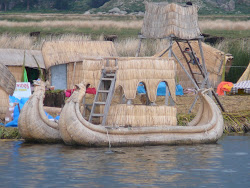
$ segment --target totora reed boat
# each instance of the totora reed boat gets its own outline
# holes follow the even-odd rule
[[[29,99],[25,104],[21,111],[18,121],[18,125],[19,133],[21,134],[22,138],[26,140],[27,141],[44,142],[49,143],[58,142],[62,142],[62,140],[60,136],[59,131],[58,123],[54,121],[49,120],[45,113],[43,105],[43,101],[45,96],[45,83],[39,80],[36,84],[34,93],[32,95]]]
[[[77,145],[102,147],[113,146],[117,147],[122,146],[164,145],[187,144],[199,144],[214,143],[222,136],[224,124],[222,114],[212,99],[206,93],[210,90],[200,90],[199,95],[201,103],[195,118],[186,126],[178,126],[176,119],[176,108],[168,105],[160,106],[155,105],[157,84],[162,81],[166,82],[172,98],[175,102],[175,86],[174,82],[175,74],[175,65],[172,59],[146,58],[119,58],[112,64],[111,60],[108,61],[111,67],[106,68],[105,61],[99,62],[103,65],[96,79],[100,81],[97,87],[95,80],[90,84],[87,74],[93,77],[92,73],[86,72],[85,79],[76,87],[78,88],[68,100],[63,108],[59,122],[59,128],[60,134],[64,142],[69,145]],[[83,116],[80,109],[86,90],[86,86],[89,84],[97,88],[97,93],[93,103],[92,109],[88,118]],[[147,89],[148,105],[137,105],[133,104],[133,99],[135,99],[138,83],[144,83]],[[116,92],[113,91],[118,88],[122,88],[124,92],[124,98],[128,102],[120,104],[115,104],[110,101]],[[97,101],[101,92],[105,93],[103,88],[99,91],[102,81],[111,80],[110,87],[107,91],[109,93],[104,101]],[[99,114],[94,111],[95,105],[99,104],[100,108]],[[93,121],[94,116],[100,120],[100,124],[94,124]],[[89,65],[89,71],[93,71],[94,67],[98,67],[93,64]],[[84,67],[86,71],[88,67]]]

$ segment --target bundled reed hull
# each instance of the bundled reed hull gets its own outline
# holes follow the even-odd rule
[[[42,142],[49,143],[60,142],[62,141],[59,132],[58,123],[53,121],[50,121],[46,115],[44,111],[43,104],[43,100],[45,96],[45,83],[41,82],[41,86],[36,86],[35,91],[28,101],[25,104],[21,111],[18,121],[18,126],[19,132],[23,138],[27,141]]]
[[[214,143],[223,135],[223,118],[220,111],[212,99],[207,96],[204,92],[200,92],[201,104],[199,111],[193,121],[189,123],[189,126],[173,126],[141,127],[107,127],[92,124],[83,118],[79,109],[79,104],[85,93],[86,88],[82,88],[81,90],[75,91],[64,107],[61,113],[61,117],[59,121],[59,130],[62,138],[67,145],[78,145],[91,146],[106,147],[110,145],[118,147],[123,146],[132,146],[155,145],[164,145],[187,144]]]

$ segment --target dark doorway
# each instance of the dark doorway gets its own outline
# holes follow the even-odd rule
[[[32,84],[33,84],[33,80],[37,80],[39,77],[39,70],[37,69],[26,67],[27,77],[28,75],[28,81]]]

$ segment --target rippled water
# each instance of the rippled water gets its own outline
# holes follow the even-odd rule
[[[1,187],[112,187],[166,187],[166,186],[179,187],[250,187],[250,134],[243,136],[224,136],[217,144],[205,145],[179,146],[159,146],[147,147],[125,148],[94,148],[74,147],[66,146],[62,144],[52,145],[27,144],[22,141],[0,141],[0,181]]]

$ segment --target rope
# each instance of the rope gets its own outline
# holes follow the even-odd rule
[[[110,137],[109,139],[108,129],[106,129],[107,133],[107,135],[109,143],[109,150],[111,148]]]

